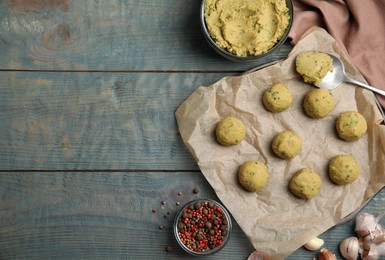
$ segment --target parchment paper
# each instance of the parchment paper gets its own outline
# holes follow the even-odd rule
[[[369,91],[350,84],[343,84],[332,92],[337,106],[331,114],[321,119],[311,119],[304,114],[302,107],[303,96],[313,87],[304,83],[295,70],[295,57],[300,53],[308,51],[320,51],[335,54],[343,59],[347,72],[351,77],[364,82],[363,77],[342,52],[334,40],[324,29],[312,28],[298,43],[285,61],[249,74],[224,78],[209,86],[201,86],[176,110],[176,117],[180,132],[184,142],[196,160],[202,172],[222,202],[228,209],[256,249],[272,259],[283,259],[312,238],[324,232],[363,204],[385,185],[385,126],[380,125],[383,119],[373,94]],[[237,171],[242,162],[253,159],[265,162],[269,168],[270,178],[268,186],[258,193],[247,192],[238,184]],[[311,168],[321,175],[323,183],[322,189],[317,197],[308,201],[297,198],[288,191],[288,182],[292,175],[303,167]],[[352,154],[357,160],[360,166],[360,177],[353,184],[338,186],[332,183],[327,174],[327,166],[330,158],[339,154]],[[349,110],[358,111],[363,114],[368,123],[368,134],[354,142],[346,142],[339,139],[335,131],[335,120],[340,113]],[[246,127],[246,138],[238,146],[224,147],[217,143],[215,136],[215,126],[225,116],[234,116],[242,120]],[[281,160],[273,154],[270,147],[272,139],[275,135],[284,130],[293,130],[301,136],[304,142],[301,154],[290,160]],[[286,111],[275,114],[264,109],[261,99],[263,92],[272,85],[280,82],[286,84],[293,94],[293,105]]]

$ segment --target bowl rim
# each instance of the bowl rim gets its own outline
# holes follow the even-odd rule
[[[218,53],[224,57],[230,60],[239,62],[242,61],[255,61],[272,53],[280,47],[287,39],[293,23],[294,15],[293,4],[292,0],[285,0],[287,6],[289,10],[290,21],[283,35],[279,41],[270,49],[264,53],[259,55],[253,56],[239,56],[232,53],[220,47],[216,43],[211,37],[209,33],[206,25],[205,18],[204,6],[206,0],[202,0],[200,8],[200,26],[202,31],[205,38],[209,43],[210,46]]]
[[[174,220],[173,229],[175,238],[180,247],[186,252],[194,256],[200,256],[211,255],[218,252],[219,251],[226,245],[230,237],[230,235],[232,228],[232,222],[230,213],[228,211],[222,204],[215,200],[207,198],[199,198],[190,201],[184,204],[181,208],[176,214]],[[227,227],[227,234],[224,239],[224,240],[221,245],[209,250],[204,251],[200,252],[196,252],[190,249],[184,244],[182,243],[178,234],[178,223],[184,209],[191,204],[193,204],[196,202],[211,202],[213,203],[222,210],[228,222]]]

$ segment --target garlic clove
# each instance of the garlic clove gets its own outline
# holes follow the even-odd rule
[[[340,251],[343,257],[348,260],[355,260],[358,258],[359,248],[359,242],[357,238],[355,237],[351,237],[344,239],[340,244]]]
[[[380,220],[385,214],[385,212],[383,212],[376,217],[368,213],[363,213],[359,214],[356,218],[356,224],[354,229],[356,233],[357,233],[359,237],[364,237],[370,234],[372,231],[381,227],[378,223]]]
[[[249,256],[247,260],[264,260],[264,256],[257,251],[253,251],[255,252],[252,252]]]
[[[369,234],[368,236],[361,238],[360,239],[362,243],[362,245],[365,251],[366,250],[370,250],[372,243],[372,238]]]
[[[380,235],[373,238],[373,243],[378,244],[385,242],[385,235]]]
[[[368,251],[366,256],[364,257],[361,258],[363,259],[368,260],[379,259],[383,259],[380,257],[385,255],[385,244],[381,243],[382,244],[372,244],[371,249]]]
[[[356,218],[355,232],[361,237],[364,237],[370,234],[370,231],[375,229],[377,225],[376,218],[372,215],[368,213],[360,213]]]
[[[305,244],[304,243],[304,247],[308,250],[312,251],[317,250],[323,246],[324,242],[324,240],[317,237],[316,237],[312,239]]]
[[[324,248],[322,248],[318,255],[318,259],[321,260],[336,260],[336,256],[329,251],[328,249]]]

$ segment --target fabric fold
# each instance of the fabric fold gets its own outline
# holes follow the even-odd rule
[[[350,57],[352,61],[371,86],[385,90],[385,66],[382,64],[385,59],[385,17],[382,12],[385,8],[385,1],[381,0],[364,1],[360,0],[330,0],[326,1],[300,0],[293,0],[294,12],[293,24],[289,36],[296,45],[304,33],[310,28],[314,26],[322,27],[327,30]],[[379,101],[384,108],[385,106],[385,97],[377,95]]]

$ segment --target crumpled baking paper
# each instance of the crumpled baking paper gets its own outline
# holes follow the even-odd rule
[[[346,72],[353,78],[364,82],[364,78],[337,45],[336,41],[324,30],[319,28],[311,28],[293,49],[286,60],[260,70],[238,76],[226,77],[209,86],[201,86],[176,110],[176,118],[181,136],[185,144],[196,160],[202,172],[222,202],[227,208],[258,251],[271,259],[283,259],[314,237],[340,222],[343,218],[358,209],[385,185],[385,126],[380,123],[384,121],[372,92],[353,85],[344,83],[332,91],[336,105],[332,113],[321,119],[311,119],[304,114],[302,106],[303,97],[313,87],[305,83],[295,70],[295,59],[298,54],[309,51],[318,51],[334,54],[342,58],[346,67]],[[247,160],[260,160],[267,164],[270,174],[270,179],[267,187],[258,193],[245,191],[240,185],[236,176],[239,166]],[[323,183],[320,193],[316,198],[307,201],[296,197],[288,191],[288,183],[293,174],[304,167],[309,167],[321,176]],[[343,186],[333,184],[327,174],[328,161],[337,154],[352,154],[360,165],[360,176],[354,183]],[[335,120],[343,111],[357,111],[364,115],[368,123],[368,133],[355,142],[347,142],[339,139],[335,130]],[[220,145],[215,139],[215,128],[218,122],[226,116],[233,116],[242,120],[246,128],[246,137],[239,145],[228,147]],[[271,141],[276,134],[285,130],[292,130],[299,134],[303,140],[303,147],[301,153],[293,159],[285,160],[276,157],[271,150]],[[293,95],[293,103],[290,108],[280,113],[271,113],[264,108],[262,102],[263,92],[276,83],[285,83]]]

